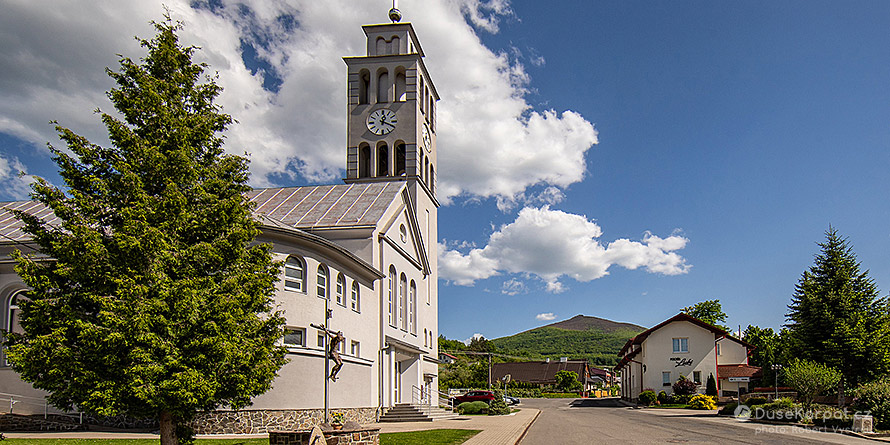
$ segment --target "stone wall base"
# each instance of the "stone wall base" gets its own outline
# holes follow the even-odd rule
[[[50,418],[45,419],[43,415],[22,415],[7,413],[0,413],[0,431],[71,431],[86,430],[86,425],[73,422],[61,422]]]
[[[379,445],[379,428],[364,428],[364,429],[330,431],[324,433],[326,441],[326,445]],[[270,445],[310,445],[311,431],[274,431],[269,433],[269,441]]]
[[[324,409],[294,409],[292,410],[260,410],[216,411],[199,413],[190,424],[196,434],[260,434],[284,431],[306,431],[324,423]],[[345,420],[365,424],[374,423],[376,408],[334,408],[329,411],[344,412]]]

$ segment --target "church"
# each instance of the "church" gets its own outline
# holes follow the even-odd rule
[[[228,423],[227,432],[265,432],[270,429],[302,427],[319,421],[319,413],[325,405],[326,347],[331,338],[319,327],[343,334],[337,348],[343,364],[334,381],[328,381],[330,409],[347,412],[347,419],[365,423],[374,421],[395,404],[417,402],[437,392],[438,295],[437,290],[436,108],[439,96],[423,62],[424,53],[411,23],[394,23],[362,26],[367,39],[367,55],[343,58],[347,67],[346,172],[343,184],[257,189],[247,193],[262,231],[257,241],[271,244],[274,257],[284,264],[274,298],[286,321],[286,332],[281,342],[287,348],[289,361],[279,372],[270,391],[254,399],[253,405],[241,411],[220,411],[198,418],[197,433],[223,432],[213,425]],[[0,301],[5,302],[2,323],[8,331],[18,331],[17,311],[25,286],[14,271],[9,252],[31,242],[11,213],[0,209]],[[0,404],[9,404],[16,413],[44,413],[43,393],[21,380],[2,356],[0,360]],[[55,216],[35,201],[2,203],[2,207],[24,210],[51,222]]]

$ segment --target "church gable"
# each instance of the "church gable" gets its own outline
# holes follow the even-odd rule
[[[426,275],[430,273],[429,259],[424,244],[423,236],[409,195],[406,190],[401,194],[401,198],[394,201],[391,215],[384,221],[384,225],[381,229],[381,236],[392,246],[413,263]]]

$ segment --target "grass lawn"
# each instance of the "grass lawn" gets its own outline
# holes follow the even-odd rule
[[[481,431],[479,430],[439,429],[435,430],[395,433],[384,433],[380,434],[380,445],[412,445],[416,444],[433,445],[456,445],[461,444]]]
[[[55,439],[12,438],[11,438],[7,438],[2,443],[7,445],[97,445],[102,444],[125,445],[157,445],[160,443],[159,439]],[[269,445],[269,438],[250,438],[248,439],[200,439],[196,440],[196,445]]]

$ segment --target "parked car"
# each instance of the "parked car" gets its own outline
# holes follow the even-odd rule
[[[495,399],[493,392],[491,391],[474,390],[468,392],[463,395],[453,398],[453,402],[455,407],[462,403],[466,402],[483,401],[490,404],[491,401]]]
[[[504,395],[504,400],[507,405],[516,405],[520,403],[520,399],[515,397]]]

